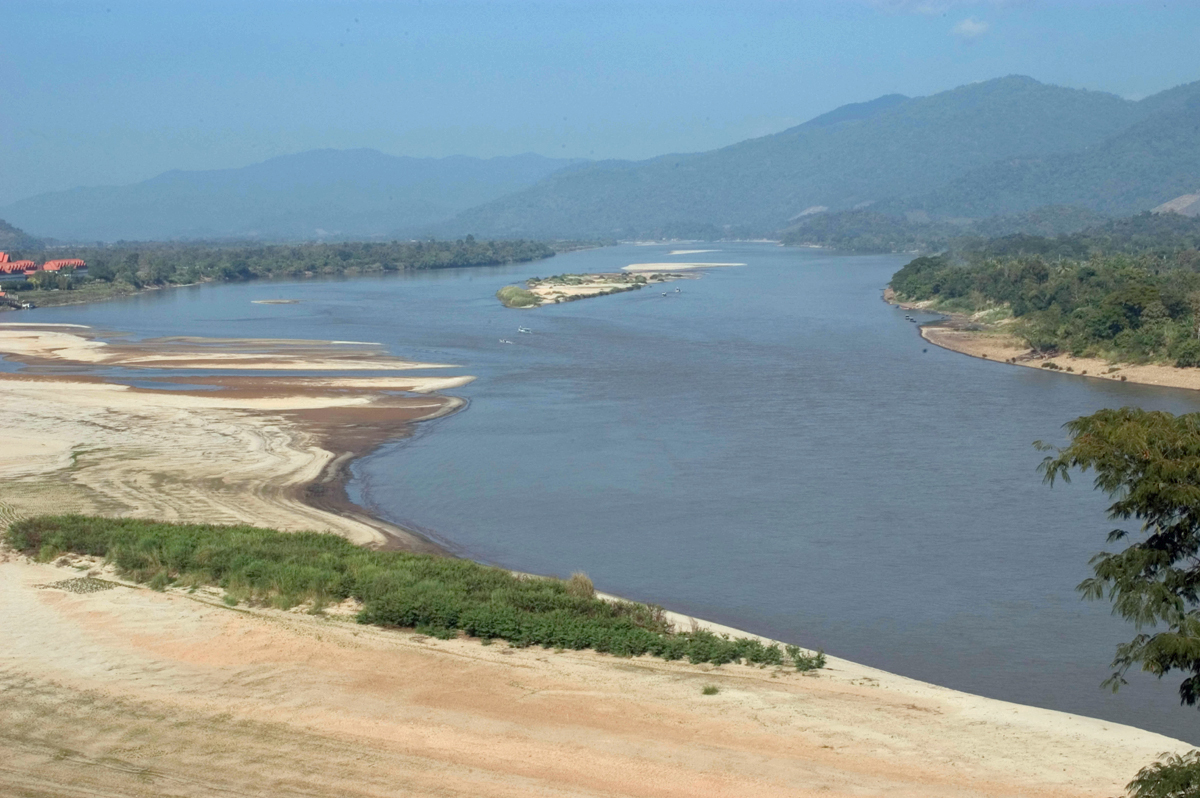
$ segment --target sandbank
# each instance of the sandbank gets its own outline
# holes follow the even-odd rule
[[[319,371],[342,370],[399,370],[454,367],[447,364],[431,364],[406,361],[390,356],[382,346],[363,342],[254,339],[213,339],[177,337],[115,343],[99,340],[91,328],[77,327],[69,331],[62,325],[0,324],[0,354],[27,363],[42,365],[67,363],[118,366],[130,368],[184,369],[304,370]]]
[[[225,608],[214,590],[160,592],[125,585],[90,593],[73,593],[67,581],[91,570],[115,585],[112,571],[84,558],[66,558],[56,567],[0,552],[0,691],[1,793],[64,796],[421,796],[764,796],[888,796],[932,798],[1112,796],[1141,766],[1162,751],[1183,751],[1188,746],[1145,731],[961,694],[834,659],[815,676],[774,668],[714,666],[508,646],[360,626],[348,620],[346,606],[325,617],[263,609]],[[716,685],[719,694],[702,695],[703,685]]]
[[[111,383],[98,375],[0,374],[0,406],[8,408],[0,432],[0,519],[60,512],[78,512],[179,521],[256,524],[290,530],[326,529],[365,545],[441,550],[424,538],[371,517],[348,501],[343,487],[347,463],[387,440],[409,434],[414,423],[443,416],[464,405],[462,399],[427,394],[468,384],[471,376],[323,377],[164,377],[156,381],[186,383],[180,390],[156,390]],[[346,347],[317,342],[178,339],[110,344],[95,339],[95,332],[0,327],[0,350],[37,364],[122,365],[143,363],[164,345],[177,351],[176,358],[153,362],[160,368],[199,368],[198,363],[219,362],[226,368],[248,368],[245,362],[225,359],[244,353],[315,370],[363,368],[364,358],[387,368],[424,368],[424,364],[395,360],[374,345]]]
[[[640,263],[630,264],[624,267],[624,271],[637,272],[653,272],[687,270],[716,267],[726,267],[745,266],[745,263],[718,263],[714,262],[706,263],[695,262],[683,263]]]
[[[683,278],[682,274],[658,273],[646,275],[634,275],[623,272],[613,273],[572,274],[548,278],[533,278],[525,282],[525,289],[537,300],[535,305],[513,305],[501,299],[507,306],[519,309],[527,309],[541,306],[638,290],[642,288]]]

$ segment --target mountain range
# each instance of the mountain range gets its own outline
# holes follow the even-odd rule
[[[279,157],[241,168],[203,171],[170,171],[144,182],[123,186],[81,188],[44,194],[18,201],[0,209],[0,217],[38,236],[74,241],[225,239],[309,240],[324,238],[387,238],[419,232],[424,226],[446,220],[458,212],[528,186],[577,161],[528,155],[482,159],[463,156],[440,158],[397,157],[369,149],[340,150],[324,149]]]
[[[0,208],[0,216],[36,235],[73,240],[225,238],[293,239],[398,237],[412,235],[569,238],[801,236],[810,227],[836,239],[836,227],[869,218],[874,229],[898,221],[988,228],[982,221],[1002,216],[1005,229],[1018,219],[1047,219],[1038,209],[1052,205],[1055,223],[1137,213],[1200,189],[1200,82],[1188,84],[1134,102],[1106,93],[1046,85],[1028,77],[1010,76],[916,98],[893,94],[845,106],[781,132],[701,153],[666,155],[642,161],[570,161],[527,155],[505,158],[404,159],[370,150],[323,150],[282,157],[239,169],[170,173],[130,186],[78,189],[37,196]]]

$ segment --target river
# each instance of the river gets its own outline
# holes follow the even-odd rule
[[[670,256],[671,247],[629,245],[572,253],[529,264],[347,279],[206,286],[147,293],[123,301],[30,311],[20,321],[71,322],[143,336],[178,335],[311,338],[381,342],[400,357],[457,364],[480,379],[455,393],[471,400],[466,411],[423,426],[413,438],[386,445],[354,466],[351,496],[381,516],[426,531],[463,556],[560,577],[582,569],[604,590],[814,648],[879,668],[982,695],[1128,723],[1200,744],[1197,710],[1179,707],[1175,680],[1135,674],[1116,696],[1099,688],[1116,645],[1133,634],[1103,603],[1082,602],[1073,587],[1090,573],[1086,561],[1106,544],[1105,501],[1084,478],[1052,489],[1041,483],[1033,441],[1063,442],[1062,423],[1104,407],[1134,405],[1179,413],[1200,409],[1200,397],[1187,391],[1094,381],[977,360],[933,347],[879,293],[905,256],[850,256],[757,243],[715,243],[706,254]],[[537,274],[614,270],[632,262],[707,260],[747,264],[707,271],[698,278],[635,292],[524,311],[505,309],[492,296],[499,287]],[[302,300],[290,305],[250,304],[277,297]]]

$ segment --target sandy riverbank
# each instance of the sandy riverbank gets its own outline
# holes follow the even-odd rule
[[[423,394],[465,385],[472,377],[167,377],[162,380],[189,383],[187,390],[156,390],[109,383],[94,374],[30,374],[0,374],[0,405],[7,409],[0,427],[0,520],[49,512],[78,512],[196,522],[249,523],[292,530],[327,529],[361,544],[435,550],[435,546],[409,532],[371,518],[347,500],[343,486],[347,463],[388,439],[407,435],[414,423],[448,414],[463,404],[458,398]],[[216,362],[233,369],[250,368],[248,362],[277,358],[291,367],[330,370],[417,368],[422,365],[388,358],[371,346],[318,342],[184,341],[106,344],[85,328],[0,327],[0,349],[28,362],[61,365],[127,365],[154,362],[156,367],[188,370]]]
[[[1021,339],[1005,331],[1003,327],[988,329],[967,329],[973,325],[971,318],[958,314],[948,314],[944,321],[924,324],[919,327],[921,336],[934,345],[970,356],[1010,365],[1041,369],[1065,376],[1110,381],[1119,381],[1156,386],[1200,390],[1200,368],[1176,368],[1170,365],[1115,363],[1098,358],[1078,357],[1062,354],[1048,357],[1032,349]],[[930,311],[920,305],[896,302],[888,289],[884,295],[884,300],[904,309]]]
[[[1160,752],[1185,748],[1169,739],[1121,726],[955,693],[835,659],[817,676],[742,666],[698,666],[660,661],[439,640],[298,613],[224,608],[213,594],[120,587],[79,595],[57,585],[84,572],[0,554],[0,692],[1,793],[46,796],[412,796],[830,796],[1113,796],[1141,765]],[[717,685],[717,695],[701,695],[702,685]]]
[[[1129,727],[966,695],[832,658],[816,676],[742,666],[704,666],[433,639],[296,613],[224,608],[214,594],[123,587],[80,595],[53,585],[86,572],[0,553],[0,770],[0,794],[116,796],[286,795],[689,796],[701,795],[1110,796],[1160,751],[1188,749],[1181,743]],[[0,436],[0,522],[34,514],[77,512],[203,522],[244,522],[286,529],[324,528],[361,543],[422,547],[424,543],[332,499],[346,461],[419,422],[455,410],[458,399],[394,392],[434,386],[428,377],[177,377],[215,390],[164,391],[110,384],[96,375],[0,374],[0,405],[7,409]],[[324,364],[335,355],[308,341]],[[682,629],[706,623],[673,615]],[[721,689],[714,697],[700,694],[706,683]]]

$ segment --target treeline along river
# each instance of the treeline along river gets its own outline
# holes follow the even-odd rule
[[[1180,413],[1200,409],[1200,396],[1184,391],[1087,380],[972,359],[930,346],[879,293],[904,256],[847,256],[761,244],[713,244],[720,252],[670,256],[668,247],[627,245],[563,255],[537,263],[328,281],[268,282],[175,289],[112,303],[31,311],[19,320],[88,324],[141,336],[183,335],[380,341],[402,358],[459,364],[478,381],[455,392],[471,400],[465,412],[425,425],[413,438],[385,446],[355,466],[351,495],[383,517],[426,530],[464,556],[527,571],[565,576],[583,569],[601,588],[959,690],[1128,723],[1200,743],[1200,714],[1178,706],[1175,683],[1139,674],[1116,696],[1099,688],[1116,645],[1133,633],[1102,603],[1082,603],[1074,590],[1111,527],[1087,478],[1051,489],[1040,483],[1034,439],[1062,442],[1061,423],[1100,408],[1130,404]],[[666,298],[655,288],[528,311],[505,309],[493,297],[498,288],[538,274],[615,270],[629,263],[698,260],[745,263],[672,284]],[[299,305],[255,305],[251,300],[299,298]]]

